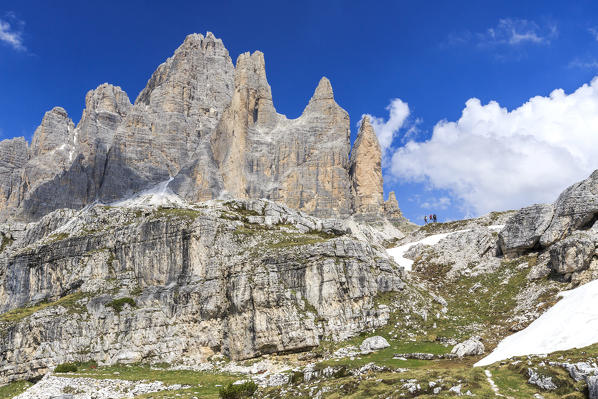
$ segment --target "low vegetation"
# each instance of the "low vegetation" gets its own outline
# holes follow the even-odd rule
[[[6,385],[0,386],[0,399],[10,399],[22,393],[31,386],[34,384],[28,381],[19,381],[17,382],[13,382]]]
[[[77,292],[65,296],[53,302],[44,302],[36,305],[14,309],[0,315],[0,322],[15,323],[43,309],[54,306],[62,306],[73,312],[77,312],[82,310],[82,306],[77,302],[87,295],[81,292]]]
[[[136,306],[136,303],[134,299],[129,297],[122,297],[124,298],[119,298],[112,301],[106,304],[106,307],[111,307],[115,312],[120,313],[123,309],[125,305],[126,304],[127,304],[133,308],[137,307]]]
[[[126,365],[120,364],[112,366],[98,366],[94,363],[77,363],[78,371],[74,373],[60,375],[64,377],[81,377],[99,379],[115,379],[131,381],[160,381],[167,385],[181,384],[182,388],[178,389],[140,395],[134,398],[141,399],[164,399],[168,398],[187,399],[197,398],[208,399],[218,399],[221,388],[237,380],[242,379],[241,376],[224,373],[203,372],[188,370],[170,370],[167,364],[154,365],[142,364],[132,364]]]
[[[219,397],[223,399],[234,399],[249,398],[254,394],[257,389],[257,385],[252,381],[248,381],[239,384],[231,383],[220,389],[219,393]]]
[[[59,373],[64,373],[75,372],[78,370],[78,366],[74,363],[63,363],[65,364],[60,364],[55,367],[54,372]]]

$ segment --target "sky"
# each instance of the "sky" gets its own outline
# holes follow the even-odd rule
[[[80,120],[86,92],[105,82],[121,86],[133,101],[158,65],[173,53],[189,33],[211,31],[224,42],[233,60],[242,52],[259,50],[265,53],[267,74],[277,111],[293,118],[300,115],[322,75],[330,78],[337,102],[350,114],[353,141],[363,114],[371,116],[384,153],[383,166],[385,195],[394,189],[404,215],[420,225],[425,214],[436,213],[442,222],[554,200],[563,189],[598,169],[598,81],[593,80],[598,74],[598,2],[525,1],[480,2],[476,1],[362,1],[217,1],[56,1],[0,0],[0,138],[23,136],[30,140],[45,111],[55,106],[63,106],[76,124]]]

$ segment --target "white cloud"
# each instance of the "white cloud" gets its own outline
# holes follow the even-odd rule
[[[588,27],[588,32],[592,35],[595,40],[598,41],[598,29],[595,27],[590,27],[589,29]]]
[[[480,48],[494,48],[498,46],[513,48],[519,48],[523,45],[528,44],[550,44],[551,40],[558,36],[558,29],[556,24],[548,22],[542,24],[526,19],[504,18],[499,20],[496,26],[489,28],[482,32],[472,33],[468,31],[463,31],[459,33],[450,33],[444,45],[453,46],[471,43]]]
[[[391,147],[393,140],[405,123],[410,113],[408,104],[397,98],[392,100],[386,108],[389,112],[389,117],[385,122],[384,118],[374,116],[367,114],[362,115],[362,119],[366,115],[370,117],[370,121],[378,138],[383,154],[385,154]]]
[[[0,42],[4,42],[16,50],[23,51],[27,50],[23,43],[22,33],[23,33],[24,22],[18,19],[14,13],[10,12],[5,15],[6,18],[0,19]]]
[[[438,198],[433,196],[426,198],[425,202],[420,203],[420,207],[424,209],[437,210],[446,210],[450,206],[452,202],[450,198],[445,196],[440,197]]]
[[[402,180],[425,182],[434,188],[448,190],[462,205],[464,212],[468,214],[481,214],[494,210],[515,209],[534,203],[553,202],[561,191],[569,185],[588,176],[592,171],[598,168],[598,76],[589,84],[584,85],[568,96],[562,89],[554,90],[548,97],[536,96],[518,108],[510,111],[495,102],[483,105],[475,98],[468,100],[459,120],[455,122],[441,121],[437,123],[429,140],[422,142],[410,141],[404,146],[397,149],[392,156],[390,170],[392,176]]]
[[[575,59],[571,61],[568,65],[569,68],[588,69],[598,69],[598,61],[595,59],[587,59],[575,58]]]
[[[494,45],[499,44],[518,45],[527,43],[538,44],[548,44],[552,39],[558,35],[558,30],[555,24],[548,24],[541,26],[535,22],[524,19],[501,18],[496,27],[490,28],[483,34],[478,35],[481,44],[487,44]]]

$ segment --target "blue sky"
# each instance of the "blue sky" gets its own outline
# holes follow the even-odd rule
[[[578,1],[572,5],[560,1],[494,2],[464,1],[411,2],[287,1],[268,2],[98,1],[1,1],[0,8],[0,137],[26,136],[29,140],[46,110],[62,105],[77,124],[80,118],[86,92],[104,82],[120,85],[133,101],[157,66],[172,54],[188,33],[212,31],[223,40],[234,61],[241,52],[259,50],[265,52],[267,73],[277,111],[293,118],[301,113],[321,76],[330,77],[337,102],[350,113],[354,138],[362,114],[379,117],[376,131],[390,139],[384,162],[385,192],[395,190],[404,214],[420,224],[424,214],[435,212],[444,220],[553,200],[560,190],[597,168],[598,126],[588,122],[598,113],[598,85],[590,84],[598,71],[598,2]],[[386,127],[391,102],[408,111]],[[556,89],[564,89],[564,93],[548,97]]]

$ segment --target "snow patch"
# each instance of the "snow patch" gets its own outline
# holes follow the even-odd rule
[[[150,188],[142,191],[128,198],[109,204],[110,206],[136,208],[142,207],[184,207],[188,205],[185,201],[173,192],[167,185],[174,179],[171,176],[168,180],[161,182]]]
[[[403,267],[407,271],[411,271],[414,261],[403,256],[411,248],[419,244],[426,245],[430,246],[435,245],[445,238],[451,235],[463,232],[466,232],[470,230],[459,230],[457,231],[437,234],[426,237],[424,239],[392,248],[387,249],[387,253],[394,259],[396,263]]]
[[[584,347],[598,342],[598,309],[595,305],[598,301],[598,279],[571,290],[560,293],[561,300],[523,330],[509,336],[502,340],[493,352],[478,362],[473,366],[484,366],[516,356],[535,355],[545,354],[558,351]]]

